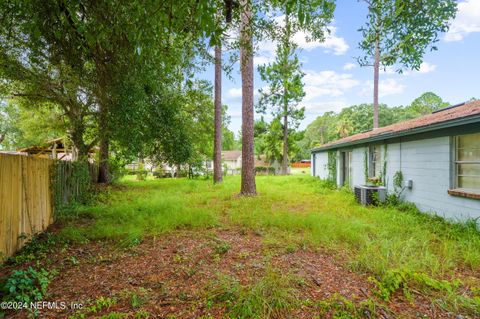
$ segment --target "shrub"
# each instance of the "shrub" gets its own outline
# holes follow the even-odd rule
[[[44,269],[36,270],[30,266],[27,270],[13,270],[12,274],[7,278],[3,287],[4,296],[1,300],[6,301],[13,301],[29,303],[30,302],[39,301],[43,299],[46,293],[47,288],[53,275]]]
[[[126,161],[116,157],[111,157],[108,162],[109,168],[109,178],[112,183],[116,183],[117,182],[124,176],[130,173],[129,172],[125,167],[126,163]]]
[[[156,178],[164,178],[168,176],[168,175],[165,171],[161,165],[156,167],[155,168],[153,172],[153,176]]]
[[[274,175],[275,173],[275,169],[274,167],[256,166],[255,169],[255,173],[258,174],[270,174]]]

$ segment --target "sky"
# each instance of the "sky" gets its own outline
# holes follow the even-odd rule
[[[355,57],[362,56],[357,44],[361,41],[361,34],[358,30],[366,21],[367,10],[365,2],[352,0],[338,0],[334,20],[330,26],[331,33],[323,43],[306,41],[303,33],[296,34],[293,39],[299,46],[298,55],[303,64],[302,69],[305,74],[304,80],[306,96],[300,105],[305,107],[305,118],[298,128],[303,129],[318,116],[329,111],[338,111],[345,107],[363,103],[373,103],[373,69],[369,67],[359,67]],[[451,24],[449,32],[441,35],[440,40],[436,45],[439,51],[427,52],[419,71],[408,71],[400,75],[388,69],[380,73],[379,101],[390,106],[407,105],[424,92],[431,91],[437,94],[445,101],[455,104],[468,100],[473,97],[480,98],[480,0],[458,0],[458,10],[456,18]],[[229,128],[238,135],[241,129],[241,82],[238,62],[229,78],[224,74],[222,81],[222,102],[227,105],[231,121]],[[258,98],[258,90],[268,84],[262,82],[257,70],[258,65],[273,61],[275,57],[275,44],[267,41],[258,44],[259,49],[255,54],[254,60],[255,68],[255,94]],[[209,66],[199,77],[214,82],[213,66]],[[261,114],[256,114],[254,118],[260,118]]]

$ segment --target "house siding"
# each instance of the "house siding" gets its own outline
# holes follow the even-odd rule
[[[312,170],[315,169],[315,172],[313,172],[313,176],[319,177],[321,179],[327,179],[328,177],[328,152],[323,152],[319,153],[315,153],[314,158],[312,158],[312,163],[314,163],[314,165],[312,165]]]
[[[352,186],[351,184],[352,190],[355,185],[360,185],[365,184],[364,161],[365,151],[367,151],[367,147],[357,147],[359,148],[354,148],[352,151]]]
[[[451,171],[452,145],[450,136],[444,136],[435,138],[412,140],[404,142],[385,143],[382,150],[386,148],[386,157],[383,150],[382,155],[382,160],[386,160],[386,186],[389,193],[393,192],[393,180],[396,172],[401,171],[405,181],[413,180],[413,189],[405,189],[402,194],[404,200],[415,204],[421,211],[436,214],[450,220],[461,221],[471,218],[480,218],[480,200],[451,196],[447,192],[451,185],[452,175]],[[361,185],[365,183],[364,170],[365,152],[368,146],[353,147],[352,170],[352,185]],[[325,172],[318,172],[323,166],[317,166],[313,176],[325,177]],[[321,154],[327,154],[327,150],[316,154],[317,158]]]

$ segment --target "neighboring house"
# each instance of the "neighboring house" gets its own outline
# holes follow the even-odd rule
[[[240,172],[242,165],[242,161],[241,157],[242,153],[241,151],[222,151],[222,162],[224,166],[224,169],[226,169],[228,175],[240,173]]]
[[[480,100],[449,107],[418,118],[347,137],[324,145],[312,150],[312,175],[325,179],[334,179],[339,187],[347,184],[352,186],[365,184],[367,178],[382,178],[389,193],[394,190],[393,182],[395,174],[401,171],[405,183],[412,183],[402,192],[402,199],[415,204],[422,211],[435,213],[446,218],[457,220],[465,220],[469,218],[480,218]]]
[[[222,151],[222,160],[224,167],[227,171],[227,175],[239,174],[241,170],[242,166],[242,151]],[[276,175],[280,172],[280,168],[279,164],[275,161],[276,162],[271,163],[267,160],[266,155],[255,155],[254,163],[255,167],[273,167]]]
[[[20,149],[17,151],[20,153],[39,158],[46,158],[62,160],[67,161],[72,161],[76,156],[76,149],[66,143],[65,142],[64,138],[57,138],[46,142],[41,146],[36,145]],[[95,156],[95,148],[92,148],[89,152],[88,156],[91,163]]]
[[[274,160],[275,161],[271,162],[268,160],[266,155],[255,155],[254,164],[255,168],[272,168],[275,175],[280,174],[281,170],[281,167],[278,161]],[[288,172],[286,173],[290,173],[290,167],[288,167]]]

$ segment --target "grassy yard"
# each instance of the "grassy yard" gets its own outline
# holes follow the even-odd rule
[[[477,318],[480,314],[480,235],[473,224],[455,225],[418,213],[412,206],[372,208],[359,206],[348,191],[330,189],[319,180],[300,173],[285,177],[257,176],[258,197],[249,198],[238,197],[239,177],[228,177],[219,186],[203,180],[170,179],[139,181],[125,179],[118,185],[98,194],[91,205],[72,208],[64,211],[49,235],[36,241],[4,265],[0,272],[7,279],[13,269],[33,266],[51,273],[45,299],[83,302],[83,310],[62,310],[41,312],[45,317],[164,318],[414,318],[422,317],[437,318]],[[8,313],[17,317],[26,317],[27,311]]]

